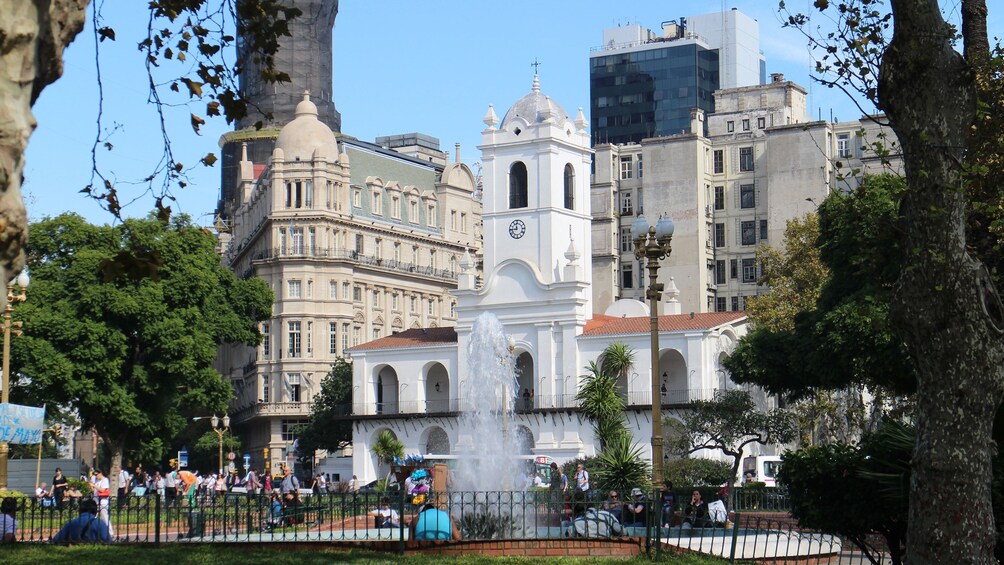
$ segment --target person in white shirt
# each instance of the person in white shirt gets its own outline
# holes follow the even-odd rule
[[[110,481],[100,469],[95,472],[95,494],[98,500],[99,512],[99,518],[108,525],[110,535],[114,536],[113,526],[110,521]]]
[[[177,496],[177,475],[175,470],[171,470],[164,478],[165,498],[166,502],[173,502]]]
[[[125,503],[126,503],[131,477],[128,471],[123,466],[118,474],[117,506],[120,510]]]
[[[397,511],[390,507],[388,497],[382,498],[380,508],[375,509],[368,514],[377,518],[376,523],[376,528],[396,528],[400,527],[400,517]]]

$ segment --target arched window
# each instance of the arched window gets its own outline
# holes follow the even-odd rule
[[[564,168],[564,207],[570,210],[574,209],[574,170],[571,164],[566,164]]]
[[[528,206],[528,195],[527,180],[528,176],[526,166],[521,162],[517,161],[510,167],[509,184],[509,205],[510,209],[517,208],[524,208]]]

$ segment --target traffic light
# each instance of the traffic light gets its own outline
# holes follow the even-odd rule
[[[263,457],[266,462],[266,464],[269,460],[269,448],[264,448],[263,451]]]

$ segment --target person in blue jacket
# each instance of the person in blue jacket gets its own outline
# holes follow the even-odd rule
[[[438,509],[432,503],[424,505],[419,513],[413,520],[411,524],[411,539],[420,540],[441,540],[460,539],[461,535],[449,514]]]
[[[107,524],[97,516],[98,512],[97,503],[92,499],[86,499],[79,502],[80,515],[66,523],[52,539],[55,543],[111,542],[111,537]]]

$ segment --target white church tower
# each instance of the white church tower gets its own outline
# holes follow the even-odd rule
[[[550,402],[557,395],[574,394],[584,361],[578,358],[575,340],[591,316],[591,224],[589,176],[592,151],[581,107],[574,121],[561,106],[542,93],[535,74],[531,92],[513,104],[500,122],[491,105],[484,119],[487,128],[482,133],[483,194],[484,278],[481,288],[475,288],[471,261],[464,261],[456,295],[458,299],[458,347],[465,352],[474,318],[488,310],[500,318],[515,347],[520,392],[530,389],[537,403]],[[465,353],[460,353],[462,379],[467,373]]]

